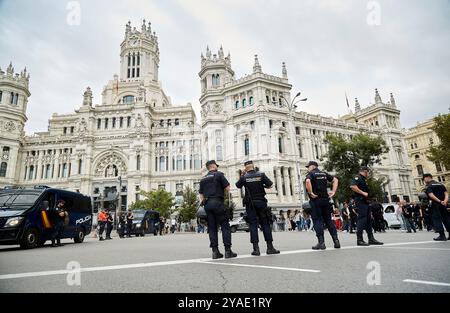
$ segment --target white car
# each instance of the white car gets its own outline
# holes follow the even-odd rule
[[[384,219],[387,224],[387,227],[392,228],[401,228],[402,224],[402,222],[398,217],[396,213],[398,209],[398,205],[394,203],[389,203],[385,204],[382,204],[383,208],[383,215]]]

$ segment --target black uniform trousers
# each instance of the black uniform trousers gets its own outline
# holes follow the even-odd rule
[[[225,247],[231,247],[231,230],[228,219],[226,215],[224,204],[224,200],[220,198],[209,198],[206,202],[204,207],[207,214],[208,233],[210,241],[210,247],[213,248],[218,247],[218,227],[221,226],[222,236],[223,242]]]
[[[258,222],[261,226],[265,241],[268,242],[272,242],[273,240],[272,233],[269,220],[266,213],[267,207],[267,202],[264,200],[257,200],[252,201],[254,205],[250,204],[246,205],[246,210],[250,231],[250,239],[251,243],[259,243],[258,228]]]
[[[104,221],[99,221],[99,236],[102,237],[103,235],[104,229],[105,231],[106,222]]]
[[[64,221],[60,220],[54,222],[54,226],[53,231],[51,235],[51,239],[53,243],[56,239],[58,243],[59,242],[63,234],[64,230]]]
[[[357,231],[357,235],[358,237],[362,237],[364,229],[367,233],[369,237],[373,237],[372,222],[371,213],[371,209],[368,203],[367,204],[365,200],[360,199],[356,199],[356,205],[358,209]]]
[[[446,231],[450,233],[450,213],[448,212],[446,207],[439,203],[433,202],[432,205],[432,219],[434,228],[436,232],[444,232],[444,228],[443,226],[444,224]]]
[[[113,227],[113,223],[111,222],[107,222],[106,225],[106,238],[110,238]]]
[[[337,238],[337,231],[335,225],[331,219],[332,209],[328,198],[317,198],[310,201],[311,207],[311,215],[313,222],[313,226],[317,237],[320,237],[324,235],[324,223],[328,230],[330,234],[333,238]]]

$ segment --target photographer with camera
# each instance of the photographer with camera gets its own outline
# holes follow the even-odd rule
[[[248,161],[244,163],[245,168],[240,179],[236,184],[236,187],[240,189],[244,187],[245,189],[245,193],[244,204],[246,209],[248,221],[250,225],[250,238],[253,245],[253,250],[252,255],[257,256],[261,255],[260,254],[258,232],[258,223],[260,224],[267,244],[267,254],[278,254],[281,252],[273,247],[273,240],[271,227],[272,219],[272,214],[270,209],[268,209],[265,189],[270,189],[273,185],[272,181],[262,172],[256,171],[252,161]]]

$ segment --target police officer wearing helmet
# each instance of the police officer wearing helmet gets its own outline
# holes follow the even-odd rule
[[[229,218],[225,212],[224,201],[224,193],[230,190],[230,185],[222,172],[218,171],[218,164],[213,160],[206,162],[206,165],[208,171],[207,175],[200,181],[200,187],[199,189],[200,199],[204,206],[207,216],[208,231],[210,240],[210,246],[213,252],[211,257],[214,259],[224,258],[223,257],[218,248],[218,226],[221,227],[223,241],[225,248],[225,258],[233,258],[238,255],[231,250],[231,229],[229,223]]]
[[[240,179],[236,184],[236,187],[240,189],[244,187],[245,189],[245,193],[244,204],[245,204],[248,221],[250,225],[250,238],[253,245],[253,250],[252,255],[256,256],[260,256],[258,232],[258,223],[260,224],[267,244],[267,254],[278,254],[281,252],[273,247],[273,240],[271,228],[272,214],[270,209],[268,209],[265,188],[268,189],[272,188],[273,184],[271,180],[262,172],[256,170],[252,161],[248,161],[244,163],[245,168]]]
[[[350,188],[353,192],[353,197],[355,201],[356,206],[358,210],[357,233],[357,245],[360,246],[379,245],[383,245],[383,243],[378,241],[374,238],[372,227],[371,210],[368,199],[369,197],[369,188],[366,181],[369,175],[369,168],[365,166],[361,166],[359,170],[359,174],[352,180]],[[363,239],[363,231],[366,230],[369,240],[367,244]]]
[[[326,225],[333,240],[334,244],[334,248],[339,249],[340,245],[335,225],[331,219],[331,214],[332,210],[329,199],[335,195],[338,185],[338,179],[329,174],[318,169],[318,163],[314,161],[310,161],[307,165],[308,171],[305,182],[306,182],[306,188],[309,195],[311,207],[311,216],[313,221],[313,225],[318,239],[318,244],[311,249],[316,250],[325,250],[326,248],[324,238],[324,224]],[[332,182],[332,191],[328,193],[327,188],[328,182]]]
[[[447,207],[448,206],[449,196],[448,192],[445,186],[442,184],[433,180],[433,176],[428,173],[423,174],[423,179],[427,187],[426,189],[426,193],[428,197],[431,201],[431,212],[434,228],[439,235],[437,238],[434,238],[435,241],[446,241],[443,223],[449,235],[449,241],[450,239],[450,214]]]

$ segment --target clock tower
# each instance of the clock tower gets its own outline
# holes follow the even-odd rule
[[[131,21],[126,24],[125,37],[121,45],[121,74],[120,76],[121,80],[131,81],[158,82],[159,60],[159,55],[158,38],[154,31],[152,34],[151,23],[146,24],[145,20],[144,20],[140,31],[131,26]]]

